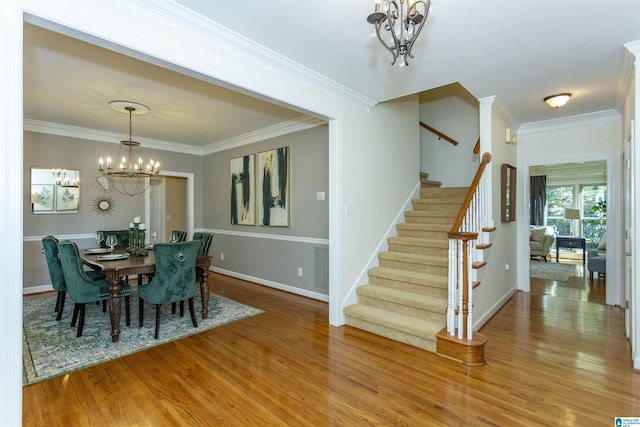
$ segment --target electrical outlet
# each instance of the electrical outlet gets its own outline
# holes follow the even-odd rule
[[[303,269],[300,267],[298,267],[298,276],[303,276]]]
[[[223,260],[224,260],[224,253],[220,253],[220,259]]]
[[[505,266],[505,270],[507,270],[507,272],[510,268],[509,264],[506,264]]]

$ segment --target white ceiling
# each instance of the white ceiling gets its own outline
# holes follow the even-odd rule
[[[251,0],[220,2],[196,0],[176,0],[175,2],[377,102],[424,91],[458,81],[476,98],[496,95],[517,121],[527,123],[614,109],[619,105],[618,92],[622,81],[624,44],[640,40],[640,0],[484,0],[433,0],[431,13],[413,50],[415,57],[406,68],[390,67],[391,56],[371,34],[373,28],[365,19],[373,9],[374,0]],[[128,132],[128,120],[107,107],[107,102],[116,99],[134,100],[151,106],[151,114],[133,120],[133,135],[202,147],[302,117],[301,113],[227,90],[124,55],[30,25],[25,23],[25,63],[24,114],[26,119],[57,123],[124,134]],[[571,92],[574,96],[565,107],[553,111],[542,102],[543,96],[559,92]]]

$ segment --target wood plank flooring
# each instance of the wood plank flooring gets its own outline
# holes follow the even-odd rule
[[[408,426],[470,425],[489,426],[612,425],[615,416],[640,416],[640,375],[632,370],[629,345],[624,335],[624,314],[622,309],[604,305],[604,278],[590,285],[579,264],[573,277],[566,283],[532,279],[532,293],[518,293],[481,330],[488,339],[486,350],[487,365],[469,368],[425,351],[346,326],[337,328],[328,325],[328,304],[211,273],[211,291],[265,310],[264,314],[61,377],[23,388],[23,422],[25,426],[357,426],[369,425]]]

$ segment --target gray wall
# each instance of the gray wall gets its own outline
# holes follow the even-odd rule
[[[318,294],[328,295],[328,197],[328,170],[328,127],[325,125],[213,154],[206,156],[204,163],[205,173],[205,187],[203,227],[212,231],[215,235],[210,253],[213,257],[214,268],[219,271],[279,288],[314,296]],[[273,227],[254,225],[232,225],[230,221],[230,160],[242,156],[276,148],[290,146],[290,227]],[[325,192],[325,200],[319,202],[316,198],[316,192]],[[303,276],[298,275],[298,268],[302,268]]]
[[[24,203],[23,207],[24,241],[23,247],[24,263],[23,288],[50,285],[47,267],[41,249],[41,237],[50,234],[76,241],[80,247],[90,247],[96,244],[92,237],[96,229],[126,229],[134,216],[144,216],[144,197],[140,196],[132,198],[115,192],[108,193],[116,202],[115,211],[110,215],[102,216],[93,211],[91,204],[94,198],[104,193],[92,185],[92,177],[97,175],[97,164],[99,157],[116,156],[118,148],[117,144],[51,135],[33,132],[24,132]],[[80,170],[80,203],[79,212],[75,214],[31,214],[30,197],[30,169],[35,166],[74,169]],[[202,170],[203,158],[199,156],[149,149],[143,147],[143,156],[159,159],[162,169],[178,172],[194,172],[195,201],[194,212],[196,229],[202,226]]]

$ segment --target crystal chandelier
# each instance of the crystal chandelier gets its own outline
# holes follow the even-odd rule
[[[132,140],[132,115],[147,114],[150,110],[149,106],[129,101],[110,101],[109,106],[116,111],[129,114],[129,139],[120,141],[120,146],[117,158],[117,166],[113,165],[111,157],[106,157],[106,166],[102,156],[99,160],[99,172],[109,180],[109,185],[121,194],[133,197],[141,194],[145,192],[149,185],[149,178],[159,173],[159,162],[155,162],[150,158],[145,167],[142,156],[142,150],[139,142]]]
[[[392,66],[400,58],[399,67],[408,66],[407,57],[413,58],[411,51],[414,43],[418,37],[428,15],[430,7],[430,0],[419,0],[415,1],[407,0],[376,0],[375,11],[367,17],[367,21],[374,25],[375,33],[382,44],[393,56]]]

